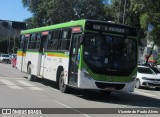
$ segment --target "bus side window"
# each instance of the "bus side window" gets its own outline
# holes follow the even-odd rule
[[[35,49],[36,39],[36,34],[34,32],[31,36],[31,39],[30,37],[29,42],[28,49],[30,49],[34,50]]]
[[[52,49],[55,50],[57,50],[58,49],[59,41],[61,30],[56,30],[55,32],[54,30],[53,41],[53,45]]]
[[[59,46],[59,50],[69,50],[70,43],[71,35],[71,29],[63,29],[60,41]]]
[[[48,51],[53,50],[54,46],[54,40],[53,39],[54,31],[50,31],[49,33],[47,45],[47,50],[50,50]]]
[[[46,32],[41,32],[41,34],[40,38],[41,36],[40,41],[40,46],[39,53],[40,51],[43,55],[44,53],[45,52],[47,47],[45,46],[47,46],[48,32],[49,31],[44,31]]]
[[[30,35],[26,37],[25,36],[23,47],[23,51],[25,52],[28,46],[28,43],[30,39]]]
[[[38,50],[40,49],[41,35],[42,34],[37,34],[36,37],[36,43],[35,41],[36,45],[35,43],[35,49]]]

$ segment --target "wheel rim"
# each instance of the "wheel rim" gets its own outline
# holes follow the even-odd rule
[[[62,78],[61,77],[60,83],[60,85],[63,89],[64,85],[64,82]]]
[[[64,86],[64,76],[65,75],[61,74],[60,81],[60,88],[64,88],[65,84]]]

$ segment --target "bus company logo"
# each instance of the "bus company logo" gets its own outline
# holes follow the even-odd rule
[[[108,81],[112,82],[113,81],[113,77],[108,77]]]
[[[2,114],[12,114],[12,113],[11,109],[2,109]]]

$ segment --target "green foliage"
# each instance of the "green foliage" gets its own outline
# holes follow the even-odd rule
[[[43,0],[22,0],[23,6],[29,8],[27,9],[33,13],[36,13],[38,10],[39,3],[40,5]]]
[[[147,27],[148,29],[148,24],[152,24],[154,28],[153,27],[153,31],[149,33],[152,41],[155,41],[153,42],[157,45],[160,45],[160,33],[159,35],[160,31],[159,32],[160,28],[160,19],[159,21],[160,15],[160,0],[131,0],[135,2],[135,4],[133,8],[134,12],[137,13],[135,12],[140,12],[140,16],[139,18],[141,26],[141,28],[145,29],[143,30],[148,30]]]
[[[141,26],[143,29],[147,29],[148,25],[148,21],[149,17],[148,13],[145,13],[141,15],[140,18],[140,22]]]
[[[33,13],[33,17],[32,21],[34,26],[36,27],[59,23],[73,20],[82,19],[104,19],[104,4],[102,4],[102,0],[63,0],[22,0],[23,6],[29,8],[27,9]]]
[[[115,22],[117,16],[114,11],[111,5],[105,5],[104,8],[104,19],[107,21],[114,21]]]

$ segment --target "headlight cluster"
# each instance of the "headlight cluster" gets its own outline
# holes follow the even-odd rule
[[[92,79],[92,78],[88,71],[84,68],[82,68],[82,71],[85,78]]]
[[[142,77],[143,80],[148,80],[150,79],[146,77]]]

